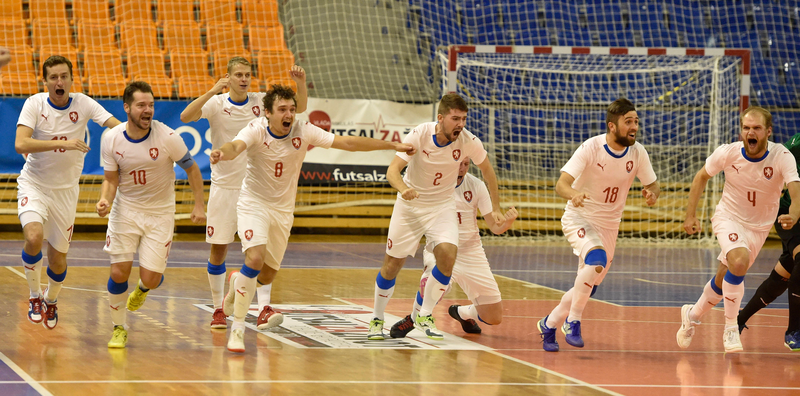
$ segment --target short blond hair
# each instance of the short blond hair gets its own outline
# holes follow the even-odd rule
[[[237,65],[243,65],[249,67],[251,67],[251,63],[245,58],[236,56],[238,57],[235,57],[231,58],[227,64],[227,73],[231,73],[231,70]]]
[[[758,106],[751,106],[746,109],[742,113],[740,117],[740,126],[742,125],[744,117],[748,114],[752,112],[758,113],[762,115],[764,119],[765,129],[769,129],[773,126],[772,121],[772,116],[770,112],[766,109],[762,107]]]

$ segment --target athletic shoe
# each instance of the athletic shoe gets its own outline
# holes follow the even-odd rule
[[[393,338],[404,338],[408,333],[414,329],[414,322],[410,315],[406,315],[403,319],[397,322],[391,327],[390,332],[390,336]]]
[[[51,330],[55,328],[58,322],[58,317],[56,301],[48,304],[46,300],[42,300],[43,302],[44,318],[43,322],[44,327]]]
[[[29,298],[29,305],[28,318],[31,323],[38,324],[42,322],[43,318],[43,309],[42,311],[43,297],[37,297],[35,298]]]
[[[566,342],[572,346],[580,348],[584,347],[584,342],[581,335],[581,325],[580,321],[565,322],[561,328],[562,333],[564,333]]]
[[[730,353],[743,352],[743,347],[739,335],[738,329],[735,325],[730,327],[726,327],[723,333],[723,342],[724,348],[726,353]]]
[[[384,321],[377,318],[370,321],[370,325],[367,337],[369,341],[370,340],[384,340],[385,336],[383,332]]]
[[[481,329],[477,323],[474,319],[469,319],[465,320],[460,317],[458,310],[459,305],[451,305],[448,311],[449,315],[460,323],[464,332],[472,334],[481,334]]]
[[[227,329],[227,323],[226,316],[223,312],[223,308],[218,308],[213,312],[212,316],[212,320],[209,326],[213,329]]]
[[[800,331],[792,331],[785,335],[785,346],[793,351],[800,351]]]
[[[140,287],[137,286],[129,295],[127,302],[127,309],[132,312],[137,310],[142,307],[146,299],[147,295],[150,291],[142,291]]]
[[[688,348],[691,343],[695,330],[695,326],[701,323],[698,321],[691,321],[689,314],[694,305],[688,304],[682,306],[681,311],[681,326],[676,335],[677,342],[680,348],[684,349]]]
[[[230,274],[229,281],[229,288],[228,292],[225,296],[223,303],[223,312],[225,316],[229,316],[233,315],[234,310],[235,294],[235,288],[234,283],[239,274],[239,271],[235,271]]]
[[[415,327],[426,334],[427,337],[434,340],[443,340],[443,334],[439,332],[435,325],[434,319],[431,314],[426,316],[417,316],[415,323]]]
[[[271,308],[272,307],[268,305],[263,308],[258,317],[257,322],[257,330],[266,330],[271,328],[276,327],[283,323],[283,317],[282,313],[276,311]]]
[[[540,332],[541,337],[544,350],[550,352],[555,352],[559,351],[559,346],[556,340],[556,328],[549,328],[546,326],[546,322],[549,316],[549,315],[537,322],[537,326]]]
[[[127,332],[123,326],[116,325],[118,326],[114,326],[113,334],[111,339],[108,343],[108,348],[125,348],[127,341]]]
[[[240,329],[232,330],[227,344],[227,349],[232,352],[243,353],[245,352],[245,347],[243,338],[244,334],[244,330]]]

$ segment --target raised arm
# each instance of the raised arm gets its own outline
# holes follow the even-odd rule
[[[295,98],[296,100],[296,113],[302,113],[306,111],[308,102],[308,96],[306,82],[306,77],[304,69],[298,65],[293,65],[290,71],[290,75],[292,79],[297,84],[297,90]]]
[[[209,155],[210,163],[215,164],[221,161],[233,160],[247,148],[247,144],[240,140],[234,140],[231,142],[226,143],[218,149],[213,150]]]
[[[109,213],[111,205],[115,197],[119,183],[119,173],[118,169],[113,171],[104,171],[104,179],[101,188],[101,196],[99,200],[96,204],[96,211],[100,217],[104,217]]]
[[[500,207],[499,189],[496,175],[487,155],[482,163],[477,164],[482,173],[483,178],[487,185],[492,203],[493,209],[492,215],[496,224],[501,224],[505,221],[505,217]]]
[[[90,150],[89,146],[81,139],[61,140],[40,140],[32,138],[33,133],[33,129],[27,126],[22,125],[18,125],[15,140],[15,149],[17,153],[24,154],[60,150],[78,150],[85,153]]]
[[[686,232],[691,235],[701,231],[701,225],[696,215],[697,206],[706,186],[708,181],[711,177],[703,166],[698,172],[694,178],[690,188],[689,199],[687,204],[686,215],[683,227]]]
[[[390,142],[382,140],[364,137],[350,136],[342,136],[336,135],[331,146],[333,148],[352,152],[357,151],[396,150],[394,151],[404,152],[409,155],[412,155],[416,152],[414,147],[406,143]]]
[[[183,111],[180,116],[181,121],[185,123],[199,120],[202,115],[202,108],[212,97],[221,92],[225,88],[229,86],[229,77],[227,72],[224,77],[218,80],[216,84],[208,91],[190,103]]]

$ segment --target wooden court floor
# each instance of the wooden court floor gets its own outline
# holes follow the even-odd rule
[[[430,341],[415,330],[404,340],[365,341],[371,311],[374,279],[383,257],[383,243],[290,243],[284,263],[273,288],[272,303],[286,315],[283,326],[263,333],[254,330],[254,315],[245,335],[246,354],[234,354],[226,351],[227,332],[208,329],[211,313],[206,271],[207,245],[202,242],[175,242],[163,287],[151,292],[142,310],[128,314],[129,342],[125,350],[110,350],[105,346],[112,332],[106,297],[108,260],[100,241],[73,241],[67,279],[59,300],[60,325],[52,331],[26,321],[27,286],[19,262],[20,241],[0,241],[0,300],[3,304],[0,340],[0,395],[266,394],[421,395],[783,395],[800,394],[800,356],[782,346],[788,313],[785,308],[769,309],[754,317],[742,337],[746,352],[727,356],[722,351],[722,311],[717,309],[704,318],[691,347],[684,351],[675,345],[681,304],[695,301],[712,270],[711,253],[689,249],[645,247],[618,250],[613,269],[584,313],[583,328],[586,348],[570,348],[559,332],[560,353],[544,353],[535,323],[550,311],[574,277],[575,260],[566,246],[486,247],[504,298],[504,322],[497,326],[482,325],[482,335],[466,335],[446,311],[450,304],[467,302],[458,288],[445,296],[434,313],[438,327],[447,333],[443,342]],[[408,313],[417,287],[421,266],[419,258],[408,261],[387,311],[387,326]],[[746,281],[748,299],[774,263],[780,251],[765,248]],[[240,268],[243,255],[232,245],[228,259],[228,271]],[[138,278],[135,269],[130,284]]]

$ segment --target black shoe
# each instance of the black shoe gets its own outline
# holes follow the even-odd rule
[[[481,330],[476,321],[472,319],[465,320],[460,317],[458,310],[459,305],[451,305],[448,311],[450,316],[454,319],[460,322],[462,327],[463,331],[470,334],[480,334]]]
[[[744,329],[750,329],[744,324],[740,324],[738,325],[739,333],[740,335]]]
[[[409,314],[407,316],[393,325],[390,330],[390,336],[393,338],[404,338],[408,333],[414,329],[414,322]]]

